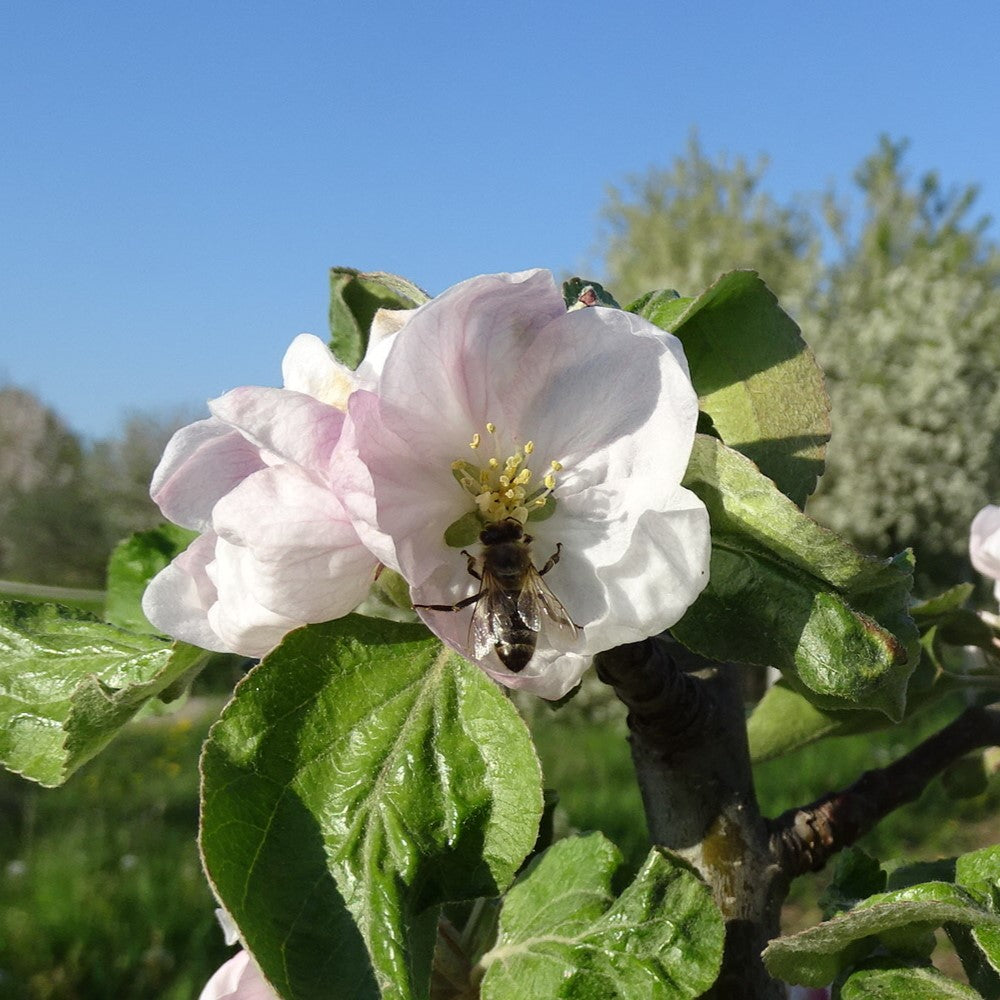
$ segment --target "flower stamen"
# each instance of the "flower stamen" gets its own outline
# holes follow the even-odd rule
[[[452,463],[453,474],[463,489],[473,497],[481,519],[486,522],[498,522],[512,517],[524,524],[530,516],[544,507],[556,485],[555,473],[563,469],[562,463],[552,460],[538,490],[531,491],[533,472],[526,464],[535,451],[535,443],[530,439],[502,458],[495,424],[490,421],[485,424],[487,435],[493,439],[493,455],[481,466],[462,459]],[[477,432],[472,435],[469,446],[474,452],[479,449],[484,438]]]

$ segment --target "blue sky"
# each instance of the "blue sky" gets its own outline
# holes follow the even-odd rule
[[[112,434],[127,411],[191,407],[238,384],[277,384],[283,349],[299,331],[326,332],[327,267],[336,264],[400,272],[434,293],[471,274],[544,265],[559,271],[591,267],[606,186],[681,154],[694,126],[708,152],[770,156],[766,187],[779,198],[833,184],[846,191],[852,171],[882,132],[912,140],[907,163],[915,171],[937,168],[945,182],[981,184],[980,210],[1000,217],[1000,5],[883,2],[711,4],[673,3],[404,3],[66,2],[11,0],[0,14],[0,379],[36,392],[76,430],[93,438]]]

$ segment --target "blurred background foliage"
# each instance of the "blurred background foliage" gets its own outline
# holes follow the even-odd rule
[[[857,169],[849,195],[829,189],[779,204],[763,189],[766,162],[707,158],[693,136],[685,154],[666,169],[655,168],[609,191],[601,243],[608,285],[624,302],[651,288],[674,288],[682,295],[696,294],[721,272],[738,266],[756,269],[797,321],[825,371],[833,410],[833,432],[825,474],[808,512],[867,551],[886,556],[912,545],[917,557],[917,591],[926,594],[972,578],[966,554],[968,526],[977,509],[1000,498],[1000,255],[988,232],[989,219],[975,215],[976,187],[945,185],[933,171],[912,178],[905,167],[906,143],[884,138]]]
[[[707,157],[693,136],[684,156],[608,190],[598,248],[604,273],[595,275],[623,302],[656,287],[694,295],[725,271],[745,266],[757,270],[796,320],[827,373],[835,424],[826,473],[808,511],[865,549],[885,556],[910,544],[918,557],[918,590],[926,594],[974,577],[965,556],[969,521],[982,504],[1000,499],[1000,255],[975,207],[975,188],[946,186],[933,172],[913,178],[905,167],[906,144],[883,139],[859,167],[849,191],[819,190],[782,204],[766,192],[766,161]],[[226,954],[197,856],[197,753],[234,676],[204,679],[180,715],[144,718],[59,790],[42,790],[12,774],[0,773],[0,996],[18,1000],[96,1000],[100,998],[193,997]],[[148,482],[171,431],[204,413],[131,414],[110,441],[84,441],[30,391],[0,386],[0,580],[64,587],[101,587],[109,551],[121,537],[157,524],[160,515],[148,497]],[[536,703],[526,708],[550,786],[559,791],[558,830],[601,829],[622,848],[627,860],[619,881],[638,865],[646,849],[645,825],[629,758],[623,709],[592,677],[581,695],[558,713]],[[902,727],[802,751],[759,767],[755,773],[763,808],[770,816],[848,783],[869,767],[885,765],[961,708],[944,701]],[[995,776],[980,794],[957,803],[934,781],[919,801],[893,815],[863,842],[881,857],[929,858],[991,843],[1000,787]],[[814,921],[823,875],[799,879],[787,912],[790,927]]]

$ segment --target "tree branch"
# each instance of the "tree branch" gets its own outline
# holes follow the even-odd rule
[[[705,879],[726,921],[726,944],[719,979],[706,996],[712,1000],[739,998],[770,1000],[783,995],[783,989],[769,978],[759,956],[767,941],[778,934],[780,908],[787,886],[771,857],[768,829],[759,811],[754,793],[747,742],[740,670],[736,666],[704,660],[671,640],[653,639],[612,649],[595,657],[598,676],[611,685],[629,710],[630,745],[652,843],[672,849],[691,863]]]
[[[825,795],[807,806],[792,809],[771,821],[771,850],[776,862],[789,878],[822,868],[832,855],[855,842],[892,811],[917,798],[932,779],[954,761],[975,749],[1000,744],[1000,713],[997,709],[973,707],[966,710],[952,722],[889,766],[866,772],[848,788]]]

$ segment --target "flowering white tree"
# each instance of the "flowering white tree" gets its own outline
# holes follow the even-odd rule
[[[995,619],[967,610],[968,586],[914,605],[910,556],[877,561],[811,520],[802,509],[821,475],[830,426],[823,376],[795,326],[753,271],[729,272],[692,300],[654,291],[623,309],[600,286],[575,279],[559,288],[545,270],[476,277],[431,299],[402,278],[334,271],[330,345],[299,336],[285,354],[282,388],[240,387],[210,403],[210,416],[176,432],[154,476],[152,494],[173,525],[126,541],[112,560],[105,622],[55,606],[7,603],[0,614],[0,755],[9,768],[52,786],[100,750],[149,699],[171,700],[221,652],[257,658],[203,747],[200,845],[207,876],[244,949],[213,978],[203,997],[270,998],[782,997],[785,981],[818,988],[835,980],[841,997],[1000,995],[1000,847],[962,856],[928,874],[888,873],[850,845],[945,767],[1000,736],[1000,718],[988,706],[1000,688]],[[616,898],[609,887],[621,857],[600,834],[547,840],[540,770],[529,734],[505,687],[557,700],[571,694],[590,665],[628,707],[632,752],[653,846],[635,879]],[[818,801],[765,820],[755,800],[749,763],[833,734],[885,728],[956,688],[970,692],[969,710],[905,757]],[[844,850],[839,915],[801,934],[781,938],[777,918],[791,880]],[[948,980],[930,964],[926,930],[940,925],[953,937],[971,986]],[[739,665],[773,665],[783,676],[745,720]],[[993,574],[997,527],[991,507],[973,527],[972,563]]]

